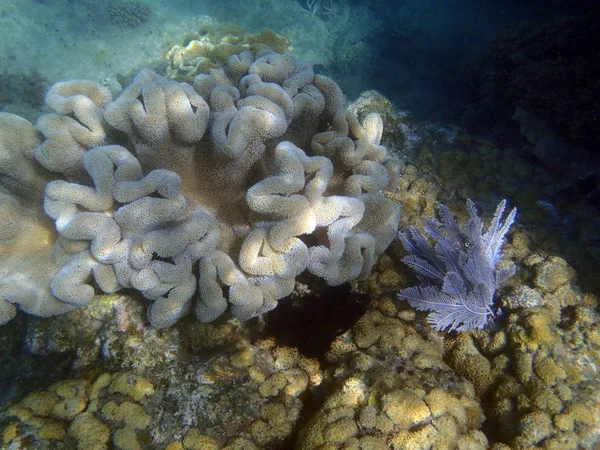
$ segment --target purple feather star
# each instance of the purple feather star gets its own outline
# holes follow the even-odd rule
[[[416,227],[411,227],[407,233],[399,233],[399,237],[405,249],[409,254],[402,260],[416,272],[421,285],[404,289],[397,295],[400,299],[409,301],[410,305],[418,310],[430,312],[428,319],[437,331],[448,330],[466,331],[475,328],[484,328],[493,314],[493,300],[496,289],[517,271],[514,265],[500,269],[496,267],[502,257],[501,250],[505,236],[514,222],[517,211],[514,207],[502,223],[502,218],[506,205],[506,200],[502,200],[498,205],[490,225],[483,234],[483,223],[479,217],[474,203],[469,198],[466,203],[471,217],[462,231],[450,211],[445,205],[440,204],[439,219],[426,218],[425,232],[435,241],[433,247]]]

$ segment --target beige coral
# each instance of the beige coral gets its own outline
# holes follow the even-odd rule
[[[105,123],[103,117],[103,110],[112,98],[110,92],[96,83],[84,80],[74,80],[55,84],[46,95],[46,102],[57,114],[44,114],[37,120],[36,127],[46,139],[35,150],[35,157],[46,169],[66,175],[84,175],[83,166],[83,157],[86,151],[94,146],[103,144],[106,137]]]
[[[43,194],[46,183],[50,180],[50,173],[36,163],[34,157],[34,149],[39,145],[41,140],[39,134],[29,121],[13,114],[0,113],[0,176],[2,180],[2,186],[21,199],[31,201],[39,201],[43,198]]]
[[[497,432],[494,437],[499,441],[493,448],[501,448],[505,445],[515,448],[592,448],[590,443],[598,440],[600,427],[597,414],[600,404],[595,381],[599,351],[598,342],[593,337],[598,327],[597,314],[594,310],[598,300],[591,295],[583,295],[574,285],[574,273],[561,257],[530,255],[527,262],[536,269],[536,290],[528,288],[527,296],[539,299],[525,308],[523,304],[509,310],[503,328],[491,333],[479,332],[455,337],[447,342],[448,354],[447,361],[456,372],[473,381],[486,406],[488,421]]]
[[[334,81],[314,73],[311,65],[295,59],[290,53],[280,54],[265,49],[231,55],[223,67],[197,76],[192,84],[170,81],[149,70],[142,71],[114,101],[105,87],[79,80],[55,84],[45,99],[55,113],[42,116],[36,125],[46,139],[34,150],[37,161],[45,168],[64,177],[46,184],[44,210],[53,219],[63,245],[59,270],[55,270],[50,286],[53,296],[69,308],[90,304],[96,291],[90,280],[106,294],[132,287],[152,302],[147,315],[154,327],[166,328],[192,310],[193,295],[199,293],[194,310],[201,321],[209,323],[228,309],[242,321],[265,313],[293,291],[296,277],[307,270],[333,285],[367,277],[376,259],[395,237],[400,215],[399,204],[383,196],[383,190],[396,188],[398,162],[380,143],[383,127],[381,118],[372,112],[361,121],[346,109],[344,95]],[[3,304],[3,315],[9,317],[13,313]]]

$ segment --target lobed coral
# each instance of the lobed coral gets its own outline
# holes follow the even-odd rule
[[[293,292],[296,277],[306,270],[333,285],[368,276],[376,259],[393,240],[399,221],[400,205],[386,198],[383,191],[397,185],[398,161],[381,146],[382,120],[378,114],[369,114],[361,121],[346,109],[343,93],[330,78],[314,74],[311,66],[288,55],[262,50],[255,54],[247,51],[231,56],[224,67],[196,77],[193,85],[168,80],[146,69],[113,101],[108,90],[88,81],[71,81],[55,84],[46,95],[46,104],[56,112],[39,118],[36,127],[46,139],[34,149],[35,160],[56,178],[45,186],[44,211],[53,219],[59,236],[54,244],[56,269],[49,284],[54,309],[40,314],[47,316],[90,303],[97,289],[108,294],[123,288],[134,288],[152,302],[147,314],[151,323],[158,328],[169,327],[192,309],[192,297],[198,292],[195,311],[200,321],[211,322],[230,306],[232,314],[243,321],[276,307],[277,301]],[[21,304],[24,299],[3,293],[2,305]],[[18,187],[4,186],[18,192]]]
[[[593,294],[580,292],[572,269],[562,258],[531,254],[524,263],[531,267],[536,277],[535,290],[527,287],[526,294],[529,298],[535,298],[535,302],[524,302],[509,300],[503,327],[492,332],[476,331],[459,335],[446,341],[447,354],[446,360],[456,373],[472,382],[481,398],[489,426],[488,438],[494,443],[491,448],[546,448],[553,449],[596,448],[600,431],[600,398],[598,394],[597,369],[599,358],[599,345],[598,298]],[[517,290],[518,296],[524,291]]]
[[[74,306],[61,302],[54,297],[49,288],[50,280],[65,257],[59,244],[53,250],[52,243],[56,237],[48,218],[43,216],[40,211],[26,207],[27,204],[38,204],[43,201],[44,187],[51,177],[50,173],[34,161],[34,148],[40,144],[40,136],[31,123],[16,115],[0,112],[0,217],[2,224],[0,231],[0,253],[2,257],[0,261],[0,325],[15,317],[16,311],[14,304],[18,304],[22,311],[41,316],[46,316],[72,311]]]
[[[222,353],[203,366],[198,368],[191,380],[180,383],[172,383],[166,393],[166,397],[174,404],[178,405],[180,418],[161,418],[160,425],[167,442],[173,434],[173,429],[182,428],[182,421],[186,429],[191,425],[198,428],[190,428],[182,441],[184,448],[208,448],[190,446],[190,441],[197,439],[214,441],[219,444],[214,448],[275,448],[282,445],[293,433],[304,407],[302,399],[313,388],[321,384],[323,375],[317,360],[305,358],[293,347],[276,346],[272,339],[264,339],[252,344],[244,338],[239,338],[240,333],[236,333],[237,341],[229,356]],[[199,429],[205,436],[199,435]]]
[[[33,392],[11,404],[0,406],[0,448],[23,445],[27,448],[122,448],[183,449],[212,448],[227,449],[276,448],[291,439],[304,407],[304,398],[323,381],[323,373],[317,360],[304,357],[294,348],[275,345],[275,340],[266,338],[253,342],[248,339],[260,329],[259,325],[231,320],[208,324],[193,322],[180,333],[174,328],[158,332],[150,326],[144,326],[143,345],[125,350],[133,359],[127,360],[115,355],[105,354],[84,367],[84,378],[59,381],[42,391]],[[99,373],[100,359],[109,365],[133,367],[134,372]],[[81,353],[88,353],[90,344],[108,347],[105,334],[100,332],[93,343],[78,343]],[[31,338],[56,348],[57,333],[49,331],[52,337],[39,336]],[[123,346],[129,345],[134,333],[114,332]],[[163,360],[164,348],[172,345],[176,347],[176,358]],[[63,316],[54,321],[32,321],[55,328],[57,322],[69,320]],[[199,360],[198,355],[211,353],[212,357]],[[93,303],[102,302],[99,296]],[[93,379],[86,379],[91,372]]]

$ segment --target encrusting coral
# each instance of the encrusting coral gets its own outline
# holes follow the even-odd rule
[[[349,330],[337,338],[325,356],[334,367],[330,390],[321,407],[300,430],[296,444],[297,449],[352,448],[387,449],[467,448],[484,449],[489,443],[480,428],[485,418],[472,385],[463,379],[448,375],[452,372],[443,359],[443,343],[432,333],[425,329],[417,330],[411,323],[414,319],[414,312],[403,308],[392,296],[384,294],[374,300],[366,314]]]
[[[54,448],[58,440],[67,448],[83,450],[100,450],[108,448],[111,435],[114,448],[125,449],[141,449],[139,435],[144,433],[151,423],[151,416],[145,411],[144,406],[154,391],[153,385],[145,379],[129,372],[115,374],[103,373],[93,383],[84,379],[73,379],[63,380],[53,384],[48,389],[31,393],[21,401],[1,412],[3,430],[0,441],[4,448],[30,448],[31,441],[42,444],[39,448]]]
[[[45,187],[44,210],[55,222],[60,250],[54,259],[58,269],[49,284],[56,307],[39,314],[47,316],[90,303],[97,289],[107,293],[133,287],[152,302],[147,315],[155,328],[169,327],[192,309],[192,298],[198,290],[195,312],[201,322],[213,321],[229,307],[236,318],[249,319],[276,307],[277,301],[293,292],[296,277],[306,270],[334,285],[368,276],[377,257],[386,249],[396,234],[400,212],[399,204],[384,197],[385,189],[394,189],[398,180],[398,161],[381,146],[382,117],[371,113],[361,120],[346,110],[342,91],[330,78],[314,74],[311,65],[296,60],[293,56],[263,50],[232,55],[225,66],[197,76],[192,84],[170,81],[149,70],[142,71],[114,101],[106,89],[94,83],[78,80],[58,83],[47,93],[46,102],[56,113],[42,116],[36,126],[46,139],[35,148],[35,159],[56,178]],[[24,300],[2,293],[3,306]],[[3,182],[8,191],[19,193],[19,188]]]
[[[508,298],[502,305],[506,311],[504,326],[489,333],[480,330],[455,336],[446,341],[446,360],[456,373],[473,383],[483,405],[490,431],[487,436],[495,443],[491,448],[495,450],[507,448],[540,448],[557,449],[596,448],[600,429],[600,398],[597,391],[597,370],[600,352],[600,327],[597,313],[598,299],[594,294],[581,292],[572,268],[561,258],[539,254],[530,254],[525,263],[532,268],[536,281],[536,288],[518,289],[515,298]],[[537,283],[548,274],[552,272],[552,281],[548,283]]]

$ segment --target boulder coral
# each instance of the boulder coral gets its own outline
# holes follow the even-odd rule
[[[413,326],[414,312],[403,308],[392,296],[384,294],[375,298],[365,315],[351,328],[335,340],[326,355],[327,360],[333,367],[328,383],[329,390],[321,406],[300,429],[295,448],[304,450],[337,448],[376,449],[451,449],[455,448],[486,449],[489,443],[481,428],[485,418],[472,384],[460,377],[456,377],[443,359],[443,342],[431,331]]]
[[[33,168],[23,173],[24,189],[41,184],[33,169],[45,171],[44,212],[53,219],[57,235],[53,249],[55,267],[49,286],[54,307],[32,313],[47,316],[88,304],[96,293],[132,288],[151,301],[147,316],[155,328],[169,327],[193,308],[200,322],[211,322],[230,308],[232,315],[244,321],[270,310],[294,289],[295,279],[306,270],[333,285],[368,277],[376,259],[395,237],[401,208],[383,193],[397,187],[399,162],[381,144],[382,118],[373,112],[360,120],[346,109],[344,94],[333,80],[313,73],[312,66],[291,56],[263,50],[232,55],[223,67],[195,77],[193,84],[173,82],[149,70],[142,70],[115,100],[100,84],[78,80],[57,83],[47,94],[46,103],[56,113],[41,116],[36,125],[43,138],[33,151],[30,144],[20,156]],[[26,302],[6,290],[3,278],[0,282],[0,311]],[[19,183],[4,183],[5,190],[19,198]],[[0,147],[5,154],[5,132],[0,137]],[[0,173],[7,171],[3,158]]]
[[[154,392],[154,388],[146,379],[128,372],[113,374],[103,373],[92,382],[85,379],[68,379],[52,384],[48,389],[32,392],[19,402],[11,406],[0,413],[3,425],[0,441],[1,448],[69,448],[81,450],[101,450],[109,448],[130,449],[140,449],[144,434],[151,425],[151,417],[146,411],[149,399]],[[129,386],[122,386],[122,378],[128,379]],[[140,384],[144,387],[143,394],[139,394]],[[121,383],[121,389],[114,387]]]

